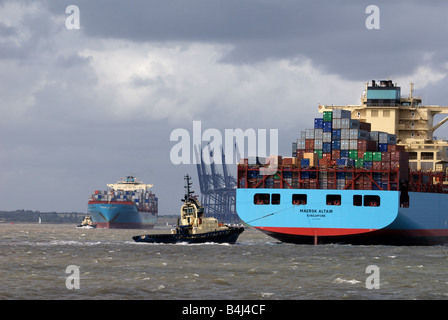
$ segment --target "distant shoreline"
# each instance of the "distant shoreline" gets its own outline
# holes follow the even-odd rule
[[[85,212],[64,212],[60,213],[56,212],[44,212],[29,210],[17,210],[13,211],[0,211],[0,223],[12,223],[27,222],[38,223],[40,217],[42,223],[80,223],[86,214]],[[159,215],[159,218],[171,218],[178,217],[178,215]]]

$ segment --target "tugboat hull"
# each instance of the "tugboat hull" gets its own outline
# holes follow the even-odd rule
[[[244,231],[244,227],[229,227],[229,229],[227,230],[212,232],[197,234],[188,234],[184,233],[168,234],[150,234],[146,235],[134,236],[133,239],[135,242],[158,243],[164,243],[168,244],[179,243],[206,243],[210,242],[215,243],[228,243],[232,244],[236,242],[240,234]]]

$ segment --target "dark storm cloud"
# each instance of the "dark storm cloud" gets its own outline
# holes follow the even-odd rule
[[[76,2],[81,11],[81,27],[88,36],[102,38],[116,38],[139,42],[161,42],[180,41],[230,44],[233,48],[222,58],[221,62],[236,64],[254,63],[269,59],[295,59],[308,58],[324,72],[338,74],[343,77],[357,80],[364,79],[367,73],[371,77],[383,77],[390,74],[401,75],[408,74],[421,64],[426,53],[433,53],[432,58],[424,63],[438,68],[445,63],[448,51],[444,40],[448,27],[445,22],[448,3],[441,1],[428,2],[406,1],[374,1],[380,10],[380,30],[368,30],[364,24],[368,16],[365,11],[370,1],[299,1],[295,0],[275,1],[251,0],[240,1],[232,0],[183,0],[161,1],[136,0],[132,1],[88,0]],[[52,12],[65,12],[65,7],[74,1],[50,1]]]
[[[317,103],[357,103],[365,80],[400,76],[403,88],[410,79],[416,83],[416,89],[429,103],[446,104],[447,47],[445,42],[447,27],[445,16],[448,6],[444,1],[402,1],[196,0],[0,0],[0,95],[1,99],[0,156],[0,197],[1,209],[85,210],[88,193],[132,172],[154,186],[160,200],[160,213],[177,213],[179,204],[172,202],[173,180],[181,184],[184,173],[195,175],[196,166],[174,166],[170,160],[170,132],[179,127],[192,131],[192,119],[203,121],[203,128],[279,128],[279,154],[289,155],[291,143],[317,114]],[[366,6],[376,3],[380,8],[381,30],[368,30],[365,26]],[[68,5],[77,5],[80,10],[80,30],[68,30],[65,25]],[[34,191],[26,200],[22,195],[23,185]]]

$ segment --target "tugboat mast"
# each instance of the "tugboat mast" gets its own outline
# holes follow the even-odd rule
[[[189,202],[191,193],[192,194],[194,194],[194,191],[189,189],[192,184],[190,181],[191,177],[188,174],[184,176],[184,180],[186,181],[186,185],[184,186],[185,190],[186,188],[185,199],[181,201],[188,202]]]

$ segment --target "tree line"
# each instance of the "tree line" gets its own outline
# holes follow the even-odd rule
[[[73,212],[64,213],[52,212],[44,212],[29,210],[25,210],[21,210],[9,211],[0,211],[0,222],[6,223],[9,222],[32,222],[39,223],[39,217],[42,223],[80,223],[86,214],[87,213]]]

